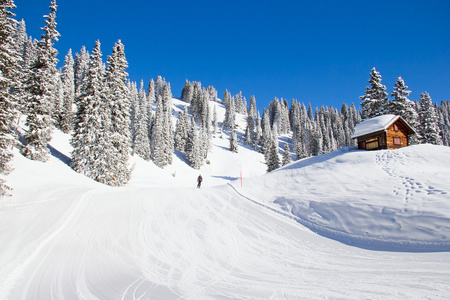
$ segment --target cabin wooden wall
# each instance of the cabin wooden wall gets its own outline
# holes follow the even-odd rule
[[[387,148],[386,141],[386,135],[384,131],[382,132],[375,133],[360,137],[358,137],[358,147],[359,149],[370,150],[376,150],[385,149]],[[376,140],[377,144],[376,147],[372,146]],[[372,145],[370,148],[369,145]]]
[[[388,149],[396,149],[408,146],[408,131],[407,129],[402,122],[396,122],[387,128],[386,140]],[[395,139],[399,139],[399,144],[395,144]],[[395,125],[397,126],[397,130],[395,130]]]

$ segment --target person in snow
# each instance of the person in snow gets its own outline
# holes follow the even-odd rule
[[[198,184],[197,187],[200,188],[201,186],[202,181],[203,179],[201,175],[202,174],[200,174],[197,179]]]

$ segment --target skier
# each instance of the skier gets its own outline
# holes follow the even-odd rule
[[[201,175],[202,174],[200,174],[197,179],[198,184],[197,187],[198,188],[202,187],[201,186],[202,181],[203,179]]]

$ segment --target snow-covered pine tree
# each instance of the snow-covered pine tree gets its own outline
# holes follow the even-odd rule
[[[273,128],[276,123],[277,127],[277,134],[281,133],[278,130],[282,127],[281,125],[282,119],[281,108],[280,104],[279,99],[275,97],[273,101],[269,103],[268,110],[271,128],[273,129]]]
[[[189,132],[190,127],[188,114],[187,110],[187,106],[185,106],[183,111],[179,113],[178,120],[177,118],[175,133],[174,135],[175,149],[184,152],[186,151],[186,144]]]
[[[433,104],[431,98],[427,92],[420,94],[419,123],[417,129],[421,144],[422,143],[427,143],[437,145],[442,145],[442,141],[439,135],[438,118]]]
[[[230,133],[230,151],[233,152],[238,152],[238,147],[237,136],[235,131],[233,128]]]
[[[141,157],[146,160],[150,160],[151,156],[150,143],[148,127],[148,119],[149,119],[147,107],[148,107],[146,95],[143,86],[143,82],[141,82],[141,86],[137,97],[138,107],[139,107],[136,111],[135,128],[136,132],[133,141],[133,148],[134,152]]]
[[[154,162],[157,166],[162,168],[164,166],[168,164],[165,159],[164,150],[165,147],[164,142],[164,127],[163,129],[165,116],[163,100],[162,94],[157,97],[157,103],[154,122],[151,133],[151,141],[150,141],[152,157]]]
[[[170,83],[169,83],[164,86],[162,94],[163,96],[164,121],[163,126],[164,148],[164,155],[166,164],[172,164],[173,159],[174,145],[174,137],[172,117],[172,94],[171,90]]]
[[[203,163],[203,157],[201,148],[201,144],[196,127],[195,123],[192,119],[190,129],[186,145],[186,159],[189,165],[195,169],[200,169]]]
[[[235,120],[236,115],[233,98],[232,100],[231,95],[227,89],[224,93],[223,99],[223,103],[225,107],[226,111],[225,110],[225,115],[223,123],[223,128],[227,130],[234,130]]]
[[[207,90],[208,90],[209,97],[210,101],[212,101],[217,102],[218,100],[217,94],[217,90],[212,86],[208,86]]]
[[[65,58],[65,62],[61,74],[61,78],[63,85],[64,98],[61,112],[59,126],[64,133],[69,133],[72,128],[73,118],[73,114],[72,107],[74,102],[75,94],[74,68],[74,62],[71,49],[70,48]]]
[[[57,128],[61,128],[60,125],[63,111],[64,97],[64,87],[59,70],[55,77],[53,96],[53,100],[52,115],[53,123]]]
[[[134,141],[136,134],[138,130],[138,124],[137,120],[138,116],[138,112],[140,109],[140,104],[138,98],[138,92],[136,82],[132,82],[128,79],[127,86],[131,104],[130,111],[130,131],[133,150],[134,148]]]
[[[370,83],[370,87],[366,87],[366,91],[364,95],[360,96],[362,109],[362,118],[367,119],[382,115],[387,113],[388,105],[388,100],[386,90],[386,86],[381,84],[381,76],[379,72],[378,73],[374,67],[370,74],[370,78],[368,82]]]
[[[290,128],[289,113],[289,105],[287,101],[288,100],[282,99],[281,103],[280,101],[281,115],[281,123],[280,125],[281,127],[279,131],[281,134],[285,134],[289,133]]]
[[[247,116],[247,122],[245,134],[244,139],[245,144],[250,145],[248,146],[253,146],[255,141],[255,123],[254,119],[249,112]]]
[[[28,68],[28,65],[24,64],[25,63],[24,59],[26,46],[28,41],[28,36],[26,32],[26,25],[24,20],[22,18],[22,20],[18,22],[15,20],[11,19],[13,23],[12,25],[14,29],[13,28],[12,37],[13,41],[14,49],[17,54],[19,58],[18,66],[21,72]],[[4,3],[3,6],[8,3],[14,2],[12,1],[5,1],[3,0],[2,3]]]
[[[109,110],[111,115],[110,138],[113,153],[110,153],[112,174],[112,178],[108,179],[111,185],[118,186],[124,185],[130,179],[131,173],[128,164],[129,156],[129,152],[131,144],[130,121],[130,113],[131,102],[128,88],[126,86],[128,74],[125,70],[129,67],[125,55],[124,46],[119,39],[115,44],[111,55],[107,59],[106,82],[106,97],[108,100]],[[142,82],[141,87],[144,99],[145,94]],[[147,104],[144,108],[146,110]]]
[[[215,134],[217,133],[218,125],[218,118],[217,114],[216,105],[214,105],[213,116],[213,133]]]
[[[162,96],[163,89],[166,84],[165,79],[162,78],[162,76],[157,76],[157,78],[155,82],[155,98],[157,101],[157,97],[161,95]]]
[[[29,131],[25,134],[25,139],[27,144],[21,151],[23,155],[30,159],[35,160],[44,161],[48,160],[49,152],[47,145],[51,138],[51,118],[53,102],[55,98],[55,84],[57,72],[56,65],[58,61],[56,57],[58,53],[54,47],[54,42],[58,40],[59,34],[56,28],[56,12],[57,8],[56,1],[52,0],[50,7],[51,13],[47,16],[46,25],[42,29],[44,32],[38,44],[38,51],[37,58],[33,63],[30,70],[30,75],[26,83],[26,99],[28,116],[26,122]]]
[[[441,105],[439,106],[438,113],[438,119],[439,119],[438,123],[440,131],[440,134],[442,138],[443,145],[448,146],[450,146],[450,102],[448,101],[441,101]]]
[[[111,175],[111,168],[115,168],[111,164],[109,156],[112,152],[110,141],[108,139],[111,125],[110,121],[111,117],[109,111],[109,107],[106,102],[104,82],[105,72],[99,40],[97,41],[92,52],[89,69],[86,75],[86,81],[79,95],[76,99],[77,108],[77,112],[74,124],[74,133],[71,142],[73,148],[71,165],[74,170],[101,183],[111,184],[108,180]]]
[[[243,114],[247,114],[247,105],[245,97],[242,96],[242,91],[238,91],[240,92],[235,96],[235,111],[238,113]]]
[[[282,161],[282,165],[284,166],[290,163],[291,163],[291,157],[290,148],[288,143],[285,143],[283,156]]]
[[[351,144],[351,136],[354,130],[354,126],[353,121],[349,114],[351,114],[350,109],[346,103],[343,103],[341,107],[340,114],[340,115],[343,125],[344,133],[343,131],[344,137],[344,145],[346,146],[350,146]]]
[[[201,124],[200,122],[202,129],[204,126],[206,133],[207,131],[208,135],[211,130],[211,118],[210,109],[209,102],[210,104],[209,94],[207,89],[203,88],[202,93],[200,98],[201,102],[200,112],[201,120]]]
[[[10,45],[12,53],[16,53],[17,67],[15,70],[16,74],[14,76],[15,82],[18,83],[11,86],[10,92],[17,100],[22,99],[24,94],[23,87],[23,82],[25,82],[26,75],[28,71],[29,65],[26,65],[25,62],[29,62],[25,59],[25,50],[27,49],[28,37],[26,33],[26,28],[24,20],[18,22],[11,18],[13,28],[12,33],[10,37],[12,40]],[[3,1],[1,5],[4,5],[11,2],[8,1]],[[5,19],[7,16],[5,13]],[[20,106],[18,108],[20,111]],[[16,103],[19,105],[19,102]]]
[[[274,170],[279,168],[281,163],[279,158],[278,151],[278,147],[276,144],[276,143],[275,139],[272,139],[270,145],[266,161],[267,168],[267,172],[270,172]]]
[[[257,116],[257,111],[256,100],[254,95],[253,94],[250,98],[250,101],[248,109],[248,115],[254,118],[258,117]]]
[[[309,141],[310,139],[309,148],[309,153],[313,156],[317,156],[323,154],[323,132],[322,134],[320,125],[315,122],[314,122],[309,132]]]
[[[272,138],[272,136],[270,124],[269,114],[267,109],[264,109],[261,126],[262,128],[261,148],[261,152],[263,153],[267,161],[267,156],[269,155],[269,151],[271,146]]]
[[[186,102],[189,103],[191,103],[193,95],[193,93],[194,85],[186,79],[185,82],[185,84],[182,90],[181,99]]]
[[[83,88],[83,86],[89,70],[90,58],[89,52],[87,51],[85,46],[82,46],[80,53],[76,53],[75,55],[74,64],[74,77],[75,93],[75,97],[79,96],[80,93]]]
[[[400,116],[413,128],[417,128],[417,123],[418,115],[415,109],[415,105],[408,97],[411,91],[407,90],[408,86],[406,86],[402,77],[398,77],[393,90],[390,96],[394,97],[389,103],[389,113]],[[410,144],[417,144],[418,140],[416,135],[414,135],[409,138]]]
[[[206,159],[208,155],[208,153],[211,147],[210,142],[210,136],[208,131],[206,128],[206,126],[203,126],[201,130],[199,135],[201,147],[202,158],[204,158]]]
[[[15,20],[11,17],[15,16],[11,11],[15,6],[13,0],[4,0],[0,2],[0,93],[0,181],[0,198],[9,195],[10,187],[6,185],[5,177],[12,169],[9,163],[13,156],[12,149],[16,141],[17,137],[12,129],[14,126],[13,124],[16,117],[16,100],[10,92],[11,89],[16,86],[16,73],[19,68],[20,56],[14,48],[14,41],[12,35],[14,31]]]
[[[151,109],[151,105],[156,102],[155,93],[155,84],[153,80],[154,79],[151,79],[148,85],[147,90],[147,101]]]
[[[257,112],[255,128],[255,134],[252,147],[254,148],[252,149],[259,151],[259,149],[261,141],[262,133],[261,122],[261,118],[259,112]]]

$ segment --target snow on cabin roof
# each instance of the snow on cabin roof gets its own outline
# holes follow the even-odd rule
[[[352,138],[356,138],[367,134],[380,131],[385,130],[400,117],[396,115],[388,114],[376,117],[366,120],[359,124],[355,126],[355,131],[353,135],[352,134]]]

